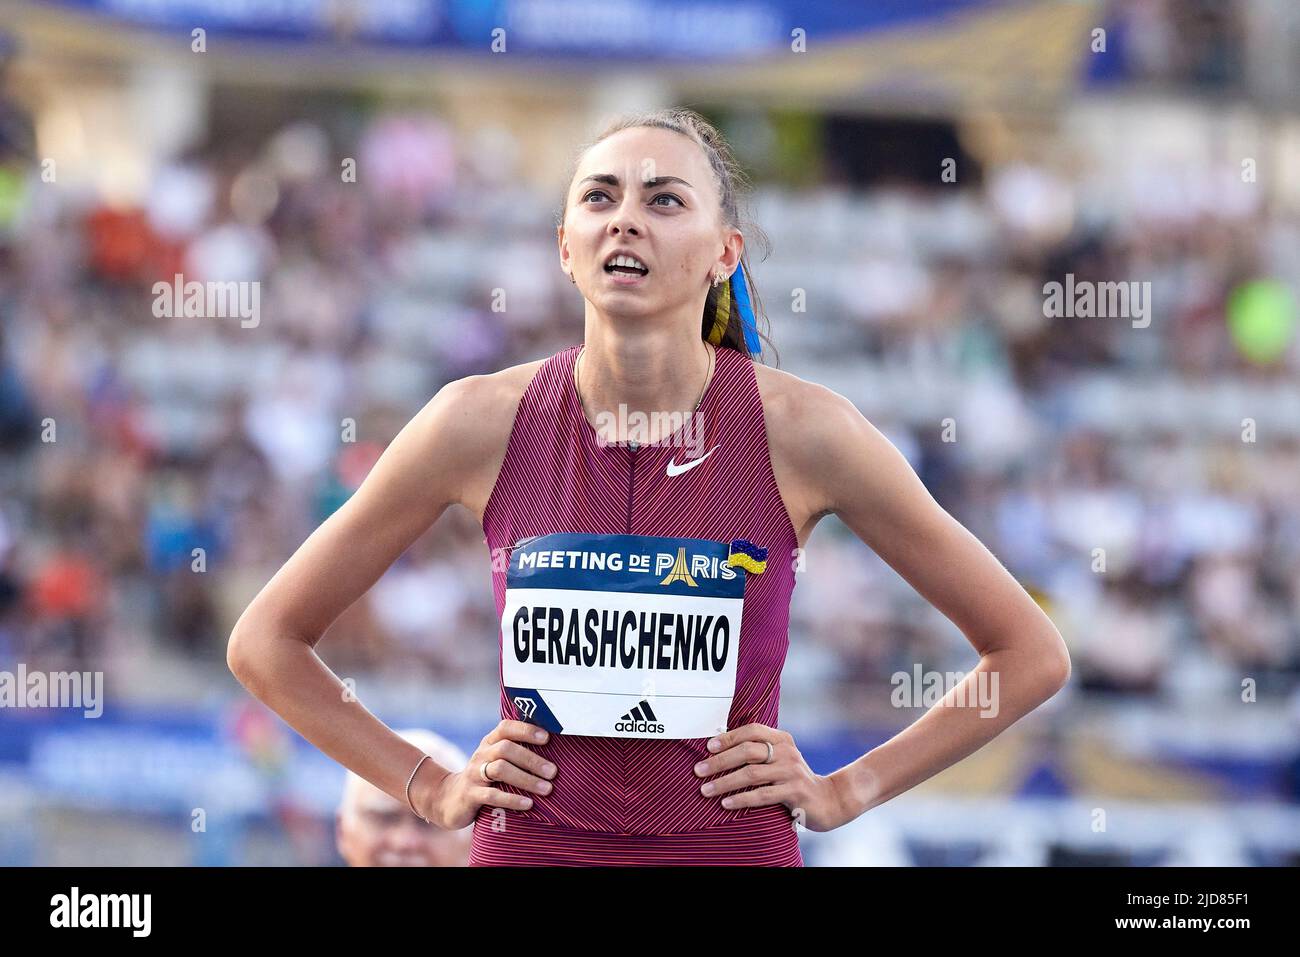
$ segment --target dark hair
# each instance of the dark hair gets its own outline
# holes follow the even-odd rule
[[[704,151],[714,175],[720,199],[721,215],[726,225],[740,230],[747,241],[741,259],[760,339],[775,346],[767,333],[770,323],[757,292],[749,266],[748,248],[750,235],[754,236],[762,246],[765,259],[770,252],[770,241],[764,232],[748,215],[748,200],[752,185],[719,130],[696,112],[687,108],[669,108],[625,114],[614,119],[592,140],[579,149],[567,182],[571,184],[582,156],[592,147],[614,134],[627,129],[647,127],[670,130],[691,139]],[[727,324],[720,346],[734,349],[747,356],[751,355],[745,344],[742,322],[734,304],[734,296]],[[706,339],[714,323],[718,293],[724,288],[720,286],[709,288],[701,320],[701,338]],[[567,203],[567,184],[566,195],[556,219],[557,227],[563,224]]]

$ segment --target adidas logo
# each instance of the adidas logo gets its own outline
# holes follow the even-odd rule
[[[638,705],[625,714],[615,723],[614,730],[623,732],[664,733],[664,724],[659,723],[648,701],[642,700]]]

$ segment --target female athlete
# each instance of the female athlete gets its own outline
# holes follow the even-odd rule
[[[797,826],[823,831],[841,826],[974,752],[1064,686],[1071,669],[1064,642],[1046,615],[988,550],[934,501],[898,450],[842,395],[754,361],[760,350],[746,265],[741,174],[719,132],[690,110],[667,110],[622,118],[580,153],[557,228],[559,264],[584,297],[583,341],[541,360],[450,382],[398,433],[355,494],[314,532],[247,607],[231,634],[227,659],[238,680],[320,749],[439,828],[473,826],[471,865],[801,864]],[[976,670],[906,731],[829,775],[814,773],[778,720],[779,680],[788,646],[788,613],[797,557],[821,516],[833,513],[963,632],[981,658]],[[501,625],[501,721],[482,741],[463,770],[443,768],[368,712],[315,654],[314,646],[330,625],[453,503],[469,509],[483,524]],[[962,706],[989,677],[997,677],[997,708]]]

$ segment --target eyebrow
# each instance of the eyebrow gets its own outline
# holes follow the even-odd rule
[[[678,183],[693,189],[692,184],[676,176],[657,176],[643,181],[643,186],[649,188],[670,183]],[[590,175],[584,178],[578,185],[589,182],[597,182],[606,184],[616,187],[620,186],[620,179],[614,174],[605,173]]]

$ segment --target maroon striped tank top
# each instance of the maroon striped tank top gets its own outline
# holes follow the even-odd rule
[[[684,537],[726,542],[742,538],[769,550],[764,572],[746,575],[734,690],[727,728],[758,722],[777,728],[780,677],[788,645],[789,604],[795,581],[792,557],[798,542],[772,470],[761,400],[751,359],[731,348],[717,348],[714,373],[693,420],[656,443],[601,445],[581,406],[572,377],[580,345],[553,354],[540,367],[521,397],[503,463],[484,513],[485,540],[493,556],[506,555],[522,539],[559,532]],[[530,794],[534,805],[526,811],[482,807],[474,823],[470,865],[803,865],[791,814],[783,805],[727,810],[718,796],[704,797],[693,765],[709,755],[705,738],[669,740],[552,734],[545,745],[528,745],[559,768],[550,795]],[[493,586],[499,617],[505,609],[507,574],[502,560],[494,561]],[[523,720],[502,682],[501,718]],[[507,784],[497,785],[515,793],[528,793]],[[682,440],[692,429],[689,447]]]

